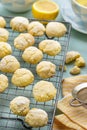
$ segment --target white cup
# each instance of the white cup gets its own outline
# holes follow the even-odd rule
[[[36,0],[0,0],[0,2],[7,10],[18,13],[27,11],[31,9],[32,5]]]
[[[76,0],[71,0],[71,2],[72,8],[77,17],[85,24],[87,24],[87,7],[78,3]]]

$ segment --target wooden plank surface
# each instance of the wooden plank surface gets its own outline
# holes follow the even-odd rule
[[[59,130],[58,127],[57,123],[55,121],[53,125],[53,130]]]
[[[59,123],[55,120],[54,119],[53,130],[74,130],[72,129],[71,129],[67,127],[66,127],[60,123]]]

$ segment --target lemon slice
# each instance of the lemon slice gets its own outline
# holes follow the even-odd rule
[[[34,17],[38,19],[45,20],[43,19],[50,20],[54,20],[57,16],[59,12],[59,8],[57,4],[54,2],[50,0],[40,0],[36,2],[32,5],[32,12]]]

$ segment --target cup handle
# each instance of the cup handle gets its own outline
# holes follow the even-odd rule
[[[70,101],[70,105],[74,107],[78,107],[83,105],[83,103],[77,104],[73,103],[77,100],[75,98]]]

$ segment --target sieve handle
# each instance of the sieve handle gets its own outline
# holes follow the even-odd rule
[[[73,98],[75,99],[73,99],[70,101],[70,105],[74,107],[78,107],[83,105],[83,103],[77,104],[73,103],[78,99]]]

